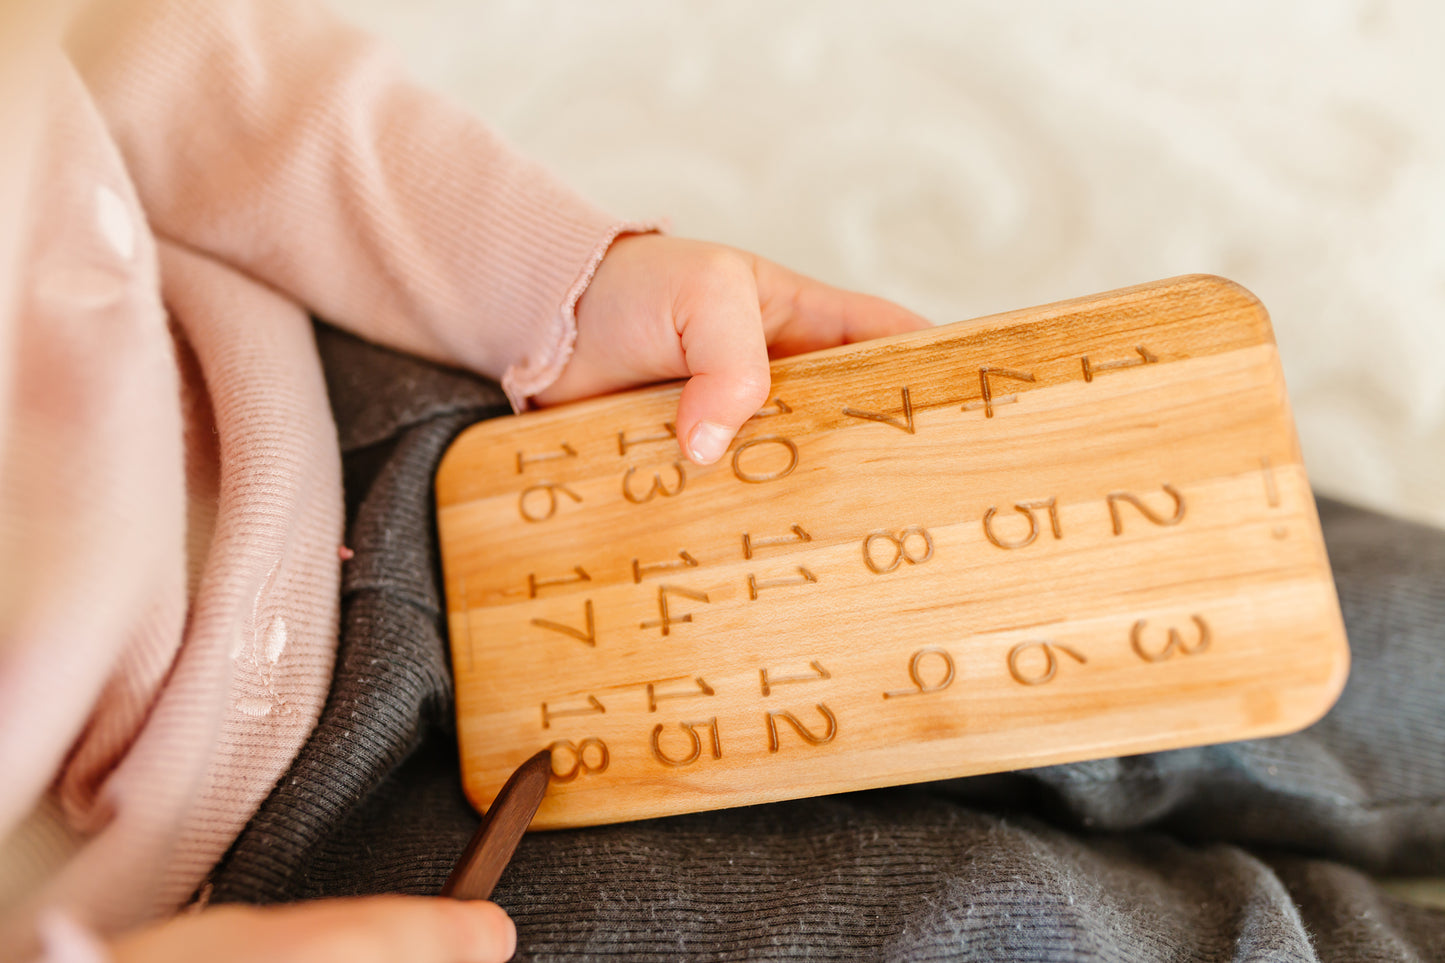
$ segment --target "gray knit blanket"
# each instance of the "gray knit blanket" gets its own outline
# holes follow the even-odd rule
[[[518,960],[1445,961],[1445,911],[1390,896],[1379,876],[1445,876],[1445,533],[1323,499],[1319,507],[1352,649],[1352,673],[1339,703],[1319,724],[1290,736],[595,828],[528,835],[493,896],[518,923]],[[461,793],[430,483],[442,451],[467,424],[508,411],[495,385],[371,346],[320,324],[317,330],[345,462],[351,559],[344,570],[341,644],[332,691],[317,730],[210,880],[212,901],[271,902],[350,894],[436,892],[479,821]]]

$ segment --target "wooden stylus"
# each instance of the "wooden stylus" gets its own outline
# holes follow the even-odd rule
[[[443,887],[441,896],[472,900],[488,899],[545,796],[552,772],[550,751],[545,749],[531,757],[514,772],[500,791]]]

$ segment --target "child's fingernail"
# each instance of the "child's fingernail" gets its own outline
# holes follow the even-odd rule
[[[693,459],[700,464],[711,464],[720,459],[726,450],[734,433],[723,426],[703,420],[694,427],[689,438],[689,446]]]

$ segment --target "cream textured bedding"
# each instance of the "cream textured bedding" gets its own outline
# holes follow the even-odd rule
[[[1324,492],[1445,525],[1445,110],[1444,7],[1424,2],[1101,4],[654,2],[615,0],[609,3],[352,0],[345,9],[395,42],[418,75],[454,93],[601,203],[626,216],[670,215],[676,232],[740,245],[822,278],[894,298],[943,322],[1197,270],[1225,274],[1252,288],[1272,311],[1312,479]]]

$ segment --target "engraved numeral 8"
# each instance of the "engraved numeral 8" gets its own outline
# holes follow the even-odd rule
[[[581,775],[599,774],[607,770],[610,760],[610,756],[607,746],[601,739],[590,737],[574,744],[571,740],[556,740],[547,747],[552,754],[552,779],[558,782],[569,782]],[[572,755],[573,761],[571,768],[563,772],[557,770],[558,755],[564,750]],[[587,757],[589,749],[595,749],[596,762],[590,762]]]
[[[875,574],[883,574],[895,571],[903,562],[913,566],[928,561],[934,553],[934,544],[931,536],[926,529],[914,526],[904,530],[895,535],[887,532],[876,532],[867,536],[863,543],[863,555],[866,566]],[[875,553],[875,542],[887,541],[892,547],[891,557],[881,564]],[[916,548],[916,541],[920,537],[922,541],[921,551]],[[915,544],[910,545],[910,538],[915,539]]]

